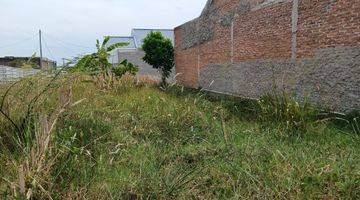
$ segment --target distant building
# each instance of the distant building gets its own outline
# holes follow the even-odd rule
[[[109,58],[109,62],[113,64],[117,64],[126,59],[130,62],[134,64],[139,66],[139,75],[147,75],[152,76],[155,78],[159,78],[159,73],[154,69],[142,60],[145,54],[141,48],[143,44],[143,41],[148,34],[152,32],[161,32],[165,38],[169,38],[174,45],[174,29],[132,29],[131,36],[110,36],[109,45],[117,43],[122,42],[128,43],[128,45],[114,50]]]
[[[22,67],[22,63],[29,63],[34,66],[32,67],[35,68],[40,69],[40,58],[38,57],[21,57],[8,56],[4,57],[1,57],[0,60],[0,65],[8,66],[13,67]],[[56,61],[53,61],[47,58],[42,58],[42,69],[52,69],[56,67]]]

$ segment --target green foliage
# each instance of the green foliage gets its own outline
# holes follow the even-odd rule
[[[117,48],[128,45],[126,44],[128,43],[117,43],[112,45],[108,47],[107,43],[109,42],[110,38],[111,37],[105,37],[102,43],[101,44],[99,40],[96,40],[96,44],[97,52],[95,53],[83,56],[77,63],[75,67],[76,70],[80,71],[96,73],[100,74],[101,73],[108,73],[113,68],[112,64],[108,62],[108,58],[110,55],[111,51]]]
[[[96,73],[98,70],[97,65],[95,57],[95,54],[90,54],[92,55],[86,55],[80,58],[77,62],[74,68],[73,68],[69,70],[73,71],[89,72]]]
[[[97,39],[96,44],[97,52],[92,54],[86,55],[79,59],[79,60],[72,71],[88,72],[92,75],[97,78],[97,83],[99,83],[102,88],[111,88],[114,83],[114,76],[119,78],[128,72],[134,76],[137,72],[138,67],[132,64],[127,61],[124,61],[117,66],[113,66],[108,60],[111,52],[117,48],[127,45],[129,43],[116,43],[111,45],[107,45],[111,37],[105,37],[102,43]]]
[[[138,67],[131,63],[126,60],[124,60],[117,66],[113,68],[113,70],[114,74],[118,77],[121,77],[127,73],[128,73],[132,75],[137,75],[135,74],[139,71]]]
[[[160,70],[162,74],[162,79],[163,83],[165,83],[167,78],[170,76],[172,68],[174,67],[174,48],[170,39],[165,38],[161,33],[162,32],[152,32],[148,34],[148,35],[144,40],[144,42],[142,48],[145,52],[145,55],[143,59],[148,64],[153,66],[153,68]]]

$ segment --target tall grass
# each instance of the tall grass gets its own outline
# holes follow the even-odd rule
[[[5,168],[9,173],[4,174],[3,180],[7,184],[3,184],[0,190],[4,190],[4,193],[14,198],[50,198],[52,195],[52,189],[53,183],[51,179],[51,173],[53,169],[58,163],[58,159],[64,153],[63,149],[55,148],[55,144],[53,140],[56,127],[60,117],[66,110],[70,109],[83,101],[83,99],[73,103],[72,94],[72,80],[64,77],[57,79],[58,73],[52,77],[45,75],[41,75],[23,80],[15,83],[10,86],[2,88],[5,92],[3,93],[1,110],[3,115],[0,122],[2,126],[0,133],[1,138],[0,142],[1,148],[0,152],[4,160],[7,164]]]
[[[360,197],[360,159],[359,138],[346,127],[333,125],[327,120],[321,123],[313,120],[313,111],[311,107],[295,103],[290,97],[270,96],[263,98],[261,102],[236,99],[232,97],[214,97],[202,92],[186,89],[175,85],[160,89],[157,84],[145,79],[135,79],[129,76],[116,81],[112,90],[101,90],[92,83],[92,79],[81,75],[67,75],[56,80],[34,106],[25,140],[19,140],[16,130],[7,119],[0,117],[0,142],[0,198],[9,199],[23,199],[27,197],[34,199],[356,199]],[[13,88],[6,101],[8,107],[7,111],[16,124],[21,123],[29,101],[50,82],[45,76],[26,80]],[[278,139],[284,133],[289,137]],[[302,137],[290,137],[299,133]]]
[[[283,131],[278,131],[282,134],[289,135],[297,135],[297,136],[305,134],[317,119],[318,114],[315,108],[314,109],[306,99],[302,103],[297,101],[289,94],[284,91],[277,91],[275,90],[263,96],[259,101],[259,105],[260,109],[259,116],[260,121],[265,122],[266,125],[273,124]]]

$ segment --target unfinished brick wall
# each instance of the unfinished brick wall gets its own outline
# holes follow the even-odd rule
[[[212,91],[237,95],[252,98],[258,98],[275,86],[290,91],[295,91],[299,98],[309,94],[312,101],[328,107],[335,110],[346,111],[360,108],[360,0],[354,0],[209,0],[200,17],[180,26],[175,29],[176,70],[179,82],[187,86],[195,88],[199,87]]]

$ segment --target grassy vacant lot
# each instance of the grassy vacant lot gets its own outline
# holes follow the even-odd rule
[[[341,126],[325,120],[307,120],[305,115],[299,117],[307,122],[295,129],[288,126],[297,126],[298,121],[292,125],[286,120],[266,118],[271,112],[269,107],[261,111],[256,102],[211,96],[202,92],[185,90],[178,86],[171,86],[164,90],[155,85],[141,83],[136,85],[129,79],[118,82],[114,89],[103,91],[84,78],[62,77],[34,104],[30,120],[25,131],[19,133],[2,115],[0,119],[0,198],[7,199],[28,197],[38,199],[249,199],[360,199],[360,139],[351,127]],[[17,125],[21,123],[29,101],[43,90],[44,83],[40,80],[31,80],[14,87],[4,106]]]

